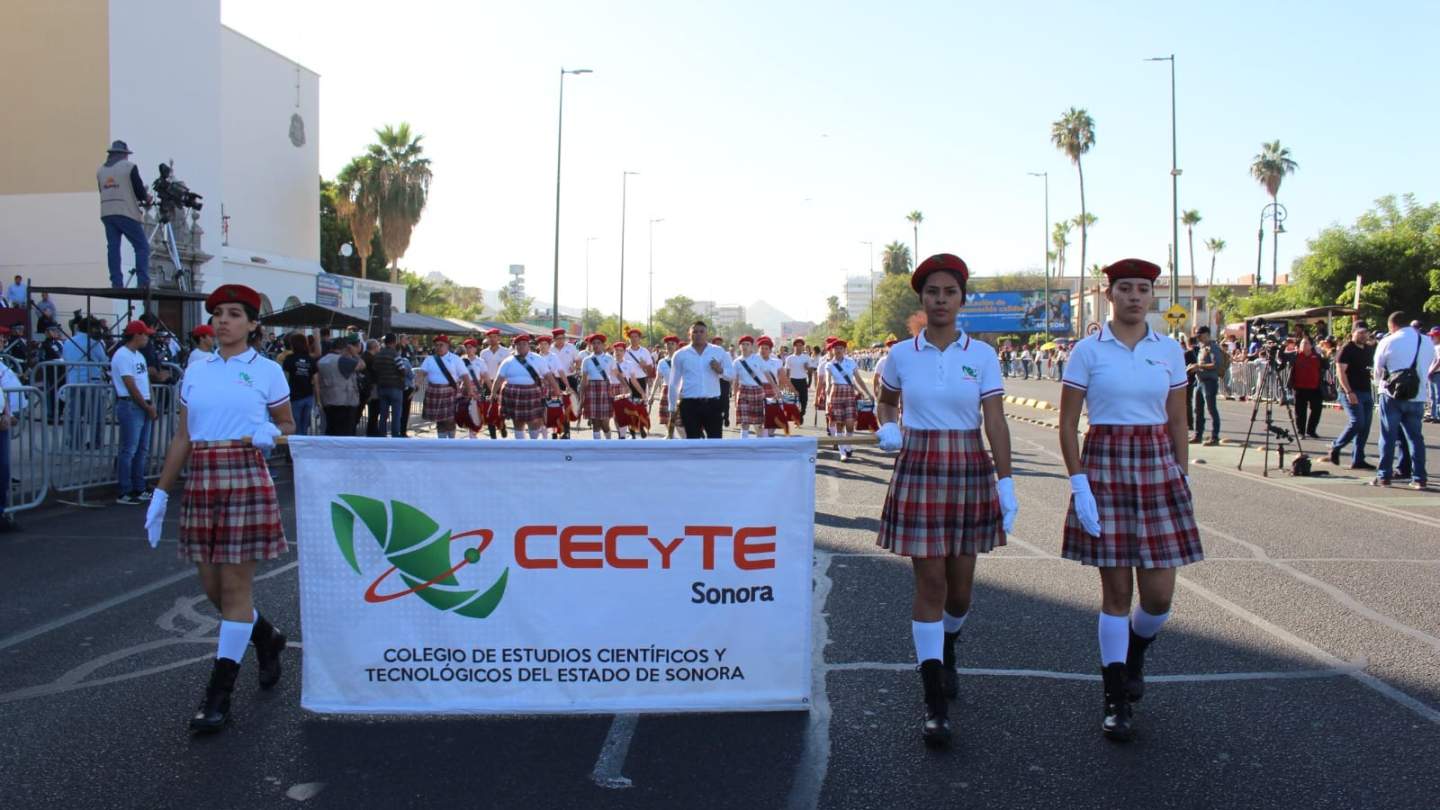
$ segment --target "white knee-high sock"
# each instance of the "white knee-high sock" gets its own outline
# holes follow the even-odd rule
[[[740,438],[750,438],[751,432],[748,426],[742,425],[740,429]]]
[[[944,639],[943,641],[944,628],[942,621],[924,622],[912,620],[912,635],[918,664],[928,660],[942,660]]]
[[[592,430],[592,440],[601,440],[601,431],[597,429]]]
[[[1170,611],[1158,615],[1150,614],[1137,605],[1131,616],[1130,625],[1136,634],[1143,638],[1153,638],[1170,616]]]
[[[239,622],[222,620],[220,627],[216,657],[229,659],[238,663],[242,660],[253,629],[253,622]]]
[[[513,434],[513,440],[523,440],[526,438],[524,429],[516,429]]]
[[[533,440],[534,439],[541,439],[541,430],[537,429],[529,429],[529,438]]]
[[[1129,624],[1127,616],[1113,616],[1102,612],[1099,617],[1098,632],[1102,666],[1118,662],[1123,663],[1127,658],[1129,638]]]
[[[853,446],[847,444],[840,447],[844,450],[847,454],[853,452]],[[847,438],[853,436],[853,431],[849,429],[845,429],[843,432],[843,436]]]
[[[955,616],[945,611],[942,618],[945,634],[951,634],[956,633],[962,629],[968,617],[968,612],[959,616]]]

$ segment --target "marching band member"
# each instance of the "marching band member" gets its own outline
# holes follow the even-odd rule
[[[576,345],[570,342],[564,328],[552,328],[553,346],[551,354],[565,379],[567,391],[573,392],[576,397],[575,401],[577,405],[580,396],[581,384],[579,369],[581,358]],[[563,438],[571,438],[569,420],[567,420]]]
[[[666,427],[666,439],[673,439],[675,432],[675,421],[672,417],[669,400],[669,381],[672,369],[672,358],[679,344],[679,338],[675,335],[666,335],[663,340],[665,348],[665,355],[657,365],[657,379],[662,382],[659,394],[659,415],[660,423]],[[682,439],[684,434],[682,429]]]
[[[269,690],[279,682],[282,670],[280,656],[288,640],[253,608],[252,593],[256,561],[276,558],[288,551],[276,492],[264,458],[278,436],[295,432],[287,382],[281,367],[248,346],[253,332],[258,331],[260,297],[253,289],[229,283],[214,290],[205,301],[219,342],[218,352],[188,368],[180,387],[181,413],[145,523],[150,545],[157,546],[171,490],[188,461],[189,470],[181,501],[178,553],[181,560],[196,563],[202,587],[222,616],[216,657],[201,708],[190,720],[190,729],[201,732],[218,731],[229,718],[231,697],[247,644],[255,644],[260,688]]]
[[[736,421],[740,429],[740,438],[750,438],[752,425],[758,433],[764,429],[765,392],[763,386],[765,380],[754,354],[755,337],[748,335],[744,335],[739,338],[740,355],[736,358],[732,368],[737,386],[736,403]]]
[[[433,352],[421,363],[421,372],[426,375],[427,383],[422,409],[422,416],[435,421],[437,438],[454,439],[456,430],[456,402],[462,391],[468,395],[472,395],[468,387],[468,379],[463,362],[450,351],[450,338],[444,335],[437,335],[432,341]]]
[[[722,425],[726,428],[730,427],[730,403],[732,396],[732,381],[734,377],[733,364],[733,353],[726,348],[724,338],[717,336],[710,339],[710,344],[724,354],[727,361],[725,366],[726,372],[719,377],[720,399],[722,410]]]
[[[765,399],[779,401],[782,391],[790,390],[787,373],[785,375],[783,362],[772,354],[774,345],[773,339],[763,334],[757,341],[758,357],[752,358],[761,376],[762,393]],[[762,415],[761,435],[767,437],[774,436],[774,429],[769,427]]]
[[[627,333],[629,345],[625,347],[625,353],[636,365],[640,371],[639,375],[634,377],[642,396],[648,395],[651,379],[656,372],[655,361],[650,351],[642,345],[643,332],[637,328],[632,327]]]
[[[1178,567],[1204,559],[1187,476],[1186,370],[1183,351],[1175,340],[1152,332],[1144,319],[1154,300],[1153,284],[1161,269],[1148,261],[1126,258],[1105,268],[1113,317],[1100,332],[1076,343],[1064,372],[1060,411],[1060,447],[1071,481],[1072,498],[1065,522],[1062,556],[1100,569],[1101,603],[1098,630],[1104,692],[1104,736],[1123,741],[1131,737],[1132,704],[1143,696],[1143,656],[1170,612]],[[1083,404],[1090,424],[1082,454],[1076,433]],[[1129,617],[1133,593],[1138,586],[1139,604]],[[912,403],[907,397],[907,420]]]
[[[541,439],[545,431],[545,397],[559,394],[547,362],[529,353],[531,339],[529,335],[521,334],[512,339],[512,354],[500,363],[492,388],[492,397],[500,397],[502,412],[513,420],[516,440],[524,440],[527,430],[530,439]]]
[[[536,348],[531,357],[544,377],[551,383],[558,392],[556,399],[560,399],[562,412],[569,399],[568,378],[563,360],[555,353],[552,347],[554,339],[551,335],[540,335],[535,340]],[[546,416],[546,438],[570,438],[569,420],[564,418],[561,436],[549,436],[548,412]]]
[[[475,404],[475,413],[480,417],[471,424],[467,424],[467,437],[472,440],[478,437],[479,430],[485,420],[485,411],[488,404],[488,393],[491,387],[484,363],[478,356],[479,341],[470,336],[461,343],[465,354],[461,359],[465,369],[465,375],[468,379],[469,387],[476,394],[470,398]],[[489,426],[490,439],[496,438],[496,427]]]
[[[500,363],[511,354],[511,350],[501,345],[501,333],[499,329],[491,327],[484,334],[487,346],[480,351],[480,356],[485,365],[486,376],[488,380],[494,381]]]
[[[581,416],[590,420],[592,428],[592,438],[598,440],[603,432],[605,438],[610,439],[610,421],[613,415],[614,404],[611,389],[613,372],[616,365],[615,359],[604,350],[607,337],[599,332],[586,337],[591,353],[581,366],[584,385]]]
[[[623,342],[617,342],[612,347],[612,353],[617,365],[612,373],[612,393],[617,402],[617,437],[623,440],[626,436],[618,429],[620,426],[619,409],[626,409],[625,426],[630,438],[639,438],[644,436],[644,428],[636,424],[634,415],[630,408],[639,391],[643,390],[644,373],[639,363],[628,354],[629,346]]]
[[[853,359],[846,357],[847,341],[838,338],[832,346],[834,357],[826,366],[827,382],[827,413],[838,435],[849,437],[854,434],[857,415],[857,395],[873,401],[873,396],[858,375],[858,367]],[[839,451],[841,461],[848,461],[853,453],[853,446],[841,445]]]
[[[805,349],[805,340],[801,338],[796,338],[792,341],[793,353],[783,360],[791,388],[796,392],[797,401],[802,419],[807,412],[810,374],[815,370],[808,353]]]
[[[910,557],[915,578],[912,633],[924,689],[926,712],[921,735],[929,745],[942,745],[950,739],[947,700],[959,694],[955,647],[969,611],[977,556],[1004,544],[1018,511],[1011,474],[1010,438],[1003,411],[1003,385],[996,351],[957,329],[956,313],[964,304],[968,270],[963,260],[950,254],[938,254],[921,263],[910,279],[927,318],[922,333],[896,347],[881,376],[878,437],[882,450],[900,450],[886,497],[877,544],[899,555]],[[906,404],[903,433],[897,423],[902,394]],[[982,424],[992,452],[987,454],[980,435]]]
[[[214,353],[215,339],[215,333],[213,327],[208,324],[201,324],[193,329],[190,334],[194,344],[185,364],[187,368],[197,362],[203,362]]]
[[[834,426],[827,412],[827,403],[828,365],[833,356],[833,344],[838,338],[831,336],[827,336],[823,344],[823,352],[815,366],[816,370],[815,377],[817,393],[815,407],[816,405],[817,416],[822,413],[826,413],[826,434],[830,436],[835,435]]]

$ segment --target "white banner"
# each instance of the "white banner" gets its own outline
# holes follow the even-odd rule
[[[302,707],[317,712],[408,713],[488,713],[801,710],[809,708],[815,440],[798,438],[712,441],[539,442],[293,437],[304,655]]]

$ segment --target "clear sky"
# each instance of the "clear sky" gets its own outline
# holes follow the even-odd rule
[[[549,299],[553,246],[558,69],[593,68],[595,74],[566,79],[560,297],[566,307],[585,304],[586,240],[591,237],[589,304],[610,313],[619,307],[621,172],[630,169],[625,298],[627,320],[642,316],[647,304],[649,220],[655,218],[654,303],[674,294],[743,305],[762,298],[797,318],[821,319],[826,296],[840,293],[845,273],[867,269],[867,242],[910,241],[909,210],[922,210],[919,253],[957,252],[980,276],[1042,265],[1043,186],[1026,171],[1049,172],[1051,222],[1079,213],[1076,169],[1049,141],[1049,125],[1070,105],[1087,108],[1096,121],[1096,146],[1084,159],[1088,209],[1099,218],[1088,247],[1091,264],[1134,254],[1164,264],[1171,233],[1169,65],[1141,60],[1176,53],[1181,207],[1200,210],[1195,249],[1201,277],[1209,272],[1205,238],[1224,238],[1217,279],[1254,272],[1258,215],[1268,199],[1247,171],[1263,140],[1280,139],[1300,165],[1279,192],[1290,213],[1280,252],[1282,270],[1322,227],[1353,221],[1378,195],[1412,192],[1431,202],[1440,183],[1433,63],[1440,2],[1203,3],[949,2],[501,2],[225,0],[223,21],[321,73],[320,157],[327,177],[364,148],[379,125],[406,120],[423,134],[435,175],[430,203],[402,265],[492,289],[506,283],[508,264],[525,264],[530,293]],[[1078,266],[1078,230],[1068,262]],[[1190,266],[1182,227],[1182,271]]]

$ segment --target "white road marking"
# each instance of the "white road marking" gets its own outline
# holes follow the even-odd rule
[[[1311,670],[1207,673],[1163,675],[1145,675],[1146,681],[1176,683],[1265,680],[1312,679],[1346,676],[1362,670],[1363,664],[1346,664],[1338,667]],[[988,668],[959,668],[958,673],[967,676],[985,676],[1018,677],[1076,681],[1099,682],[1101,678],[1100,674],[1079,673],[1044,670]],[[909,672],[915,670],[914,662],[895,663],[887,662],[849,662],[829,665],[832,671],[890,671]]]
[[[814,579],[815,584],[812,596],[812,690],[809,720],[800,757],[795,770],[791,790],[786,803],[787,810],[808,810],[817,807],[826,776],[831,752],[830,728],[831,710],[827,689],[827,675],[829,667],[825,660],[825,650],[830,642],[828,616],[826,606],[833,583],[830,576],[831,553],[816,550],[815,554]]]
[[[615,715],[591,774],[591,780],[601,787],[609,789],[622,789],[632,787],[634,783],[621,773],[638,720],[638,716],[634,714],[620,714]]]

